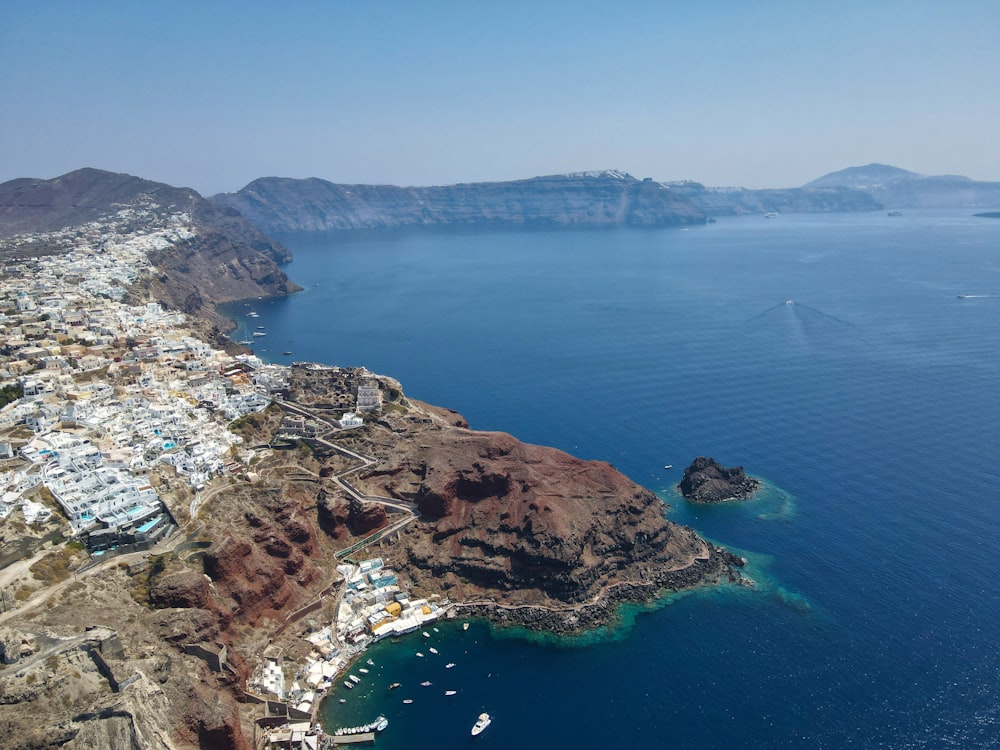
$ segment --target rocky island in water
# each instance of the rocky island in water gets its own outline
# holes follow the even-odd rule
[[[685,470],[679,488],[682,495],[691,502],[706,504],[748,499],[760,488],[760,481],[753,477],[747,476],[741,466],[725,468],[713,458],[698,456]]]

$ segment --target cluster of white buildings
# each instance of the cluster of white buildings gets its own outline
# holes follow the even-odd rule
[[[335,622],[306,635],[312,649],[303,663],[293,666],[294,676],[289,683],[288,668],[279,657],[266,657],[248,684],[248,689],[286,701],[289,719],[305,719],[311,717],[319,703],[343,674],[352,661],[372,643],[386,637],[414,632],[439,618],[444,613],[438,606],[424,599],[411,600],[408,593],[400,588],[396,574],[384,566],[381,557],[360,561],[357,566],[345,563],[336,568],[346,582]],[[362,667],[357,670],[363,677],[367,670]]]
[[[399,587],[397,574],[384,567],[381,557],[363,561],[356,567],[345,564],[338,566],[338,571],[346,578],[346,590],[342,598],[337,619],[337,636],[345,643],[366,645],[370,642],[415,631],[427,624],[436,621],[441,614],[437,606],[424,599],[411,600],[409,594]]]
[[[93,551],[115,546],[117,541],[139,542],[156,538],[171,522],[148,475],[156,464],[168,465],[196,489],[237,461],[247,462],[254,456],[227,427],[232,420],[267,407],[273,393],[287,386],[286,368],[267,366],[251,355],[233,357],[206,344],[185,327],[186,316],[155,303],[126,304],[127,287],[154,271],[147,254],[193,237],[188,215],[181,213],[159,219],[140,209],[123,209],[114,219],[41,235],[17,237],[3,242],[7,254],[44,244],[61,248],[56,254],[15,259],[0,270],[0,384],[18,386],[23,396],[0,409],[0,470],[7,464],[12,470],[0,473],[0,519],[20,505],[28,522],[44,520],[46,507],[25,498],[41,482],[53,494],[69,521],[73,533],[87,539]]]

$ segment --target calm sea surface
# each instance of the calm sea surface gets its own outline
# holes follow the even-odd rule
[[[368,654],[377,665],[361,686],[324,706],[325,725],[358,724],[383,713],[391,720],[378,748],[467,748],[476,714],[486,709],[495,722],[474,744],[480,747],[861,748],[1000,748],[1000,223],[955,212],[909,212],[893,219],[880,214],[735,218],[688,230],[469,230],[301,234],[281,236],[296,257],[285,271],[307,290],[288,299],[251,303],[261,318],[247,318],[244,303],[228,307],[247,339],[255,324],[267,326],[259,354],[276,362],[307,360],[364,367],[399,378],[409,396],[458,409],[475,428],[508,431],[522,440],[557,446],[582,457],[605,459],[670,502],[670,517],[747,556],[758,591],[722,589],[684,596],[645,612],[626,611],[619,626],[581,642],[555,643],[474,624],[467,632],[449,622],[430,634],[378,645]],[[740,505],[693,509],[673,495],[683,467],[699,453],[741,466],[769,483],[763,498]]]

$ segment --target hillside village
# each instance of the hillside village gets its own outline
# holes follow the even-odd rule
[[[184,212],[162,218],[133,205],[111,219],[49,233],[17,236],[0,244],[0,380],[0,569],[41,549],[65,543],[85,556],[72,567],[78,572],[116,555],[153,550],[197,513],[202,493],[213,479],[229,476],[229,482],[256,482],[255,465],[272,451],[268,444],[250,445],[231,426],[288,395],[290,368],[324,369],[342,387],[333,396],[341,415],[320,425],[297,410],[282,417],[278,435],[290,441],[313,438],[323,429],[351,430],[364,425],[363,413],[381,409],[379,382],[362,368],[339,368],[300,363],[287,367],[266,364],[247,350],[221,351],[203,341],[197,320],[136,296],[155,269],[148,261],[148,252],[189,239],[193,233]],[[336,568],[344,587],[337,599],[335,621],[309,635],[307,658],[287,662],[280,650],[266,653],[245,686],[246,694],[269,706],[264,723],[286,733],[289,720],[305,721],[310,740],[323,734],[315,729],[316,709],[336,678],[372,640],[412,631],[440,617],[439,605],[410,597],[395,575],[376,558],[353,565],[345,561]],[[18,609],[41,590],[22,584],[11,596],[3,592],[3,610]],[[118,637],[110,630],[96,651],[117,692],[136,678],[118,679],[101,650]],[[196,646],[223,670],[227,655],[210,644]]]
[[[90,555],[150,548],[176,525],[154,485],[186,487],[194,510],[200,492],[212,478],[226,474],[250,481],[260,448],[249,446],[227,426],[242,416],[263,410],[287,389],[288,367],[268,365],[248,351],[232,354],[207,345],[186,314],[165,310],[158,302],[135,300],[135,291],[154,270],[146,254],[193,236],[184,212],[161,218],[138,207],[122,209],[113,219],[50,233],[17,236],[0,245],[5,261],[0,273],[0,375],[5,403],[0,411],[0,519],[14,521],[19,513],[28,529],[65,520],[62,536],[81,542]],[[366,407],[378,404],[377,388],[361,388]],[[288,431],[300,434],[310,429],[303,418],[289,420]],[[346,411],[344,427],[361,426],[361,418]],[[14,543],[9,522],[3,533],[4,543]]]
[[[332,691],[343,702],[355,680],[340,677],[372,642],[416,631],[440,618],[462,614],[559,632],[574,632],[609,621],[619,600],[646,600],[660,590],[739,580],[741,560],[665,519],[661,500],[600,461],[586,461],[497,432],[476,432],[454,411],[405,399],[399,382],[364,370],[303,363],[273,366],[220,336],[209,322],[166,307],[153,298],[172,271],[155,267],[149,257],[188,242],[199,230],[186,214],[137,201],[104,219],[56,231],[0,239],[0,623],[0,725],[21,734],[26,748],[64,746],[63,737],[78,737],[78,746],[177,747],[162,739],[166,732],[188,747],[318,746],[317,709]]]

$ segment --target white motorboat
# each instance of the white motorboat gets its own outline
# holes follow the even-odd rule
[[[490,725],[492,720],[488,713],[485,712],[480,714],[471,731],[471,736],[476,736],[481,733]]]

